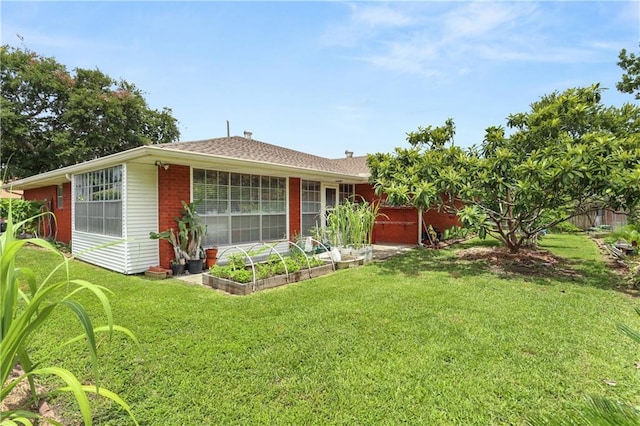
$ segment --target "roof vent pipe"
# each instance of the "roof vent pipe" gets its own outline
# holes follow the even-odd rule
[[[346,158],[352,158],[353,156],[353,151],[347,150],[345,150],[345,154]]]
[[[252,132],[246,131],[245,129],[244,133],[244,137],[248,139],[252,139]]]

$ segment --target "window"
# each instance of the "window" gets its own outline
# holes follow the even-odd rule
[[[97,234],[122,237],[122,165],[79,175],[75,177],[75,230]]]
[[[339,203],[343,205],[345,200],[349,200],[351,202],[355,202],[354,197],[355,192],[354,189],[354,185],[352,184],[340,184],[339,187]]]
[[[63,185],[61,184],[59,185],[57,185],[57,209],[62,209],[63,207]]]
[[[226,172],[211,170],[193,169],[193,191],[194,199],[199,201],[195,207],[208,228],[203,245],[220,245],[275,240],[286,237],[286,178]]]
[[[320,182],[303,180],[301,183],[302,187],[301,198],[302,198],[301,215],[302,216],[301,231],[302,235],[310,235],[310,228],[321,226],[321,186]]]

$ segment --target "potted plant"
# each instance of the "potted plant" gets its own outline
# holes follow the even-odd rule
[[[198,273],[202,272],[204,259],[204,252],[201,246],[203,238],[206,233],[206,226],[198,222],[199,216],[196,210],[195,203],[187,203],[182,200],[183,209],[180,210],[180,216],[174,219],[177,223],[179,229],[175,230],[172,228],[160,233],[154,232],[150,232],[150,238],[155,239],[162,239],[168,242],[172,245],[174,252],[174,258],[172,261],[172,270],[174,264],[179,265],[188,265],[188,269],[190,273]]]
[[[210,268],[216,264],[217,258],[218,249],[217,246],[213,245],[205,249],[206,259],[206,264],[207,268]]]
[[[170,266],[174,277],[175,276],[183,275],[185,271],[185,259],[183,258],[181,259],[172,259],[171,262]]]
[[[380,206],[379,202],[372,202],[370,203],[361,197],[359,202],[349,200],[345,200],[342,204],[336,206],[327,217],[328,229],[331,240],[331,246],[339,248],[341,255],[361,259],[365,262],[372,260],[373,250],[372,244],[373,240],[373,230],[376,218],[380,215],[386,216],[379,213]]]
[[[181,218],[176,218],[180,233],[187,234],[186,254],[185,258],[187,259],[188,267],[189,272],[193,274],[202,272],[204,260],[204,252],[202,248],[202,243],[206,230],[206,226],[199,222],[199,215],[196,210],[196,202],[187,203],[182,200],[183,209],[180,210]]]
[[[172,259],[171,264],[182,265],[182,269],[184,273],[184,266],[186,262],[187,254],[187,233],[171,228],[170,229],[160,233],[154,232],[150,232],[150,239],[161,239],[167,241],[172,247],[174,251],[174,259]]]

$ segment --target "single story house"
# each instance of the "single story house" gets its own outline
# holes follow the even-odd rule
[[[148,145],[22,179],[12,182],[12,190],[22,190],[26,200],[45,200],[56,218],[54,234],[58,241],[71,245],[72,253],[79,259],[124,274],[141,273],[153,264],[168,267],[173,256],[172,248],[166,241],[149,239],[150,231],[159,232],[176,227],[175,219],[184,201],[198,200],[198,211],[207,228],[204,246],[216,245],[222,249],[229,246],[253,245],[257,242],[287,239],[297,235],[308,235],[313,227],[324,227],[324,213],[345,198],[357,195],[371,201],[377,198],[370,183],[366,156],[354,156],[347,150],[345,158],[329,159],[254,140],[248,131],[244,137],[235,136],[199,141]],[[435,211],[421,212],[414,208],[383,206],[374,228],[374,243],[419,244],[423,223],[431,224],[442,230],[459,223],[456,217]]]

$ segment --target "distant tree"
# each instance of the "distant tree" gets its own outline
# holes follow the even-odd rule
[[[616,84],[616,88],[623,93],[635,94],[635,99],[640,99],[640,53],[637,57],[634,53],[630,53],[627,55],[626,49],[622,49],[619,55],[619,60],[617,63],[623,70],[622,80]]]
[[[149,108],[140,90],[124,80],[116,81],[98,70],[75,69],[75,74],[68,73],[66,67],[52,58],[43,57],[34,52],[5,46],[0,47],[0,119],[2,124],[0,132],[0,164],[9,177],[24,177],[107,155],[142,145],[177,141],[179,137],[177,122],[167,107],[160,111]]]
[[[555,92],[533,103],[529,112],[510,115],[507,124],[514,131],[508,138],[503,127],[489,127],[482,145],[464,149],[453,145],[455,127],[451,119],[443,126],[422,128],[408,134],[409,148],[396,148],[395,152],[370,155],[368,159],[372,180],[379,194],[386,193],[391,204],[408,204],[425,209],[435,207],[458,215],[463,222],[476,228],[480,233],[494,236],[514,253],[535,240],[540,231],[582,213],[605,207],[622,208],[637,205],[640,198],[640,108],[627,104],[620,108],[606,107],[600,104],[601,88],[596,85],[586,88],[573,88],[561,93]],[[463,204],[453,203],[457,199]]]

